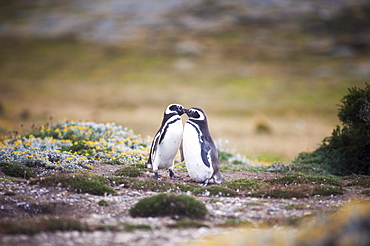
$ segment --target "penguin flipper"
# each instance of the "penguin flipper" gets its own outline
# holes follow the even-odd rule
[[[210,167],[212,161],[211,160],[211,151],[212,149],[210,143],[206,141],[203,141],[201,145],[201,155],[203,163],[208,167]]]
[[[147,164],[147,166],[151,165],[151,167],[154,162],[155,157],[157,152],[158,144],[159,146],[159,141],[161,137],[161,133],[162,132],[158,131],[154,138],[152,142],[149,158]]]

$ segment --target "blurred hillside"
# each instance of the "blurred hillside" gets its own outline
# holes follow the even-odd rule
[[[297,1],[293,0],[235,0],[231,1],[203,0],[182,1],[172,0],[155,0],[151,1],[131,0],[23,1],[17,0],[0,2],[0,128],[3,134],[11,130],[19,131],[32,125],[43,123],[51,117],[55,120],[62,118],[106,122],[112,121],[131,128],[140,134],[153,136],[159,126],[164,108],[170,103],[177,102],[187,107],[198,106],[206,109],[214,138],[230,139],[230,147],[253,157],[292,158],[299,152],[316,148],[322,139],[330,134],[336,123],[337,104],[350,86],[363,86],[370,77],[369,45],[370,41],[370,4],[364,0]]]

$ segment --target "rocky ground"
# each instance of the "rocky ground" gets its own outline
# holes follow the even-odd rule
[[[142,198],[152,196],[159,192],[126,189],[124,185],[114,187],[118,195],[99,196],[87,194],[75,193],[61,187],[46,187],[38,185],[30,185],[28,180],[16,180],[7,178],[1,172],[0,193],[0,217],[5,221],[36,220],[43,217],[72,218],[88,224],[90,231],[43,232],[33,235],[20,234],[14,235],[1,235],[0,245],[180,245],[200,240],[207,236],[217,235],[231,231],[240,230],[242,223],[238,224],[240,229],[232,229],[231,225],[225,225],[237,221],[243,221],[248,224],[249,232],[254,231],[252,238],[257,238],[265,230],[280,230],[279,236],[286,244],[290,244],[298,229],[294,228],[304,218],[335,210],[349,200],[364,198],[364,196],[359,194],[364,189],[356,188],[346,188],[345,193],[341,195],[325,197],[316,196],[303,199],[281,199],[259,198],[241,196],[233,197],[214,197],[204,194],[196,197],[205,204],[209,212],[201,227],[188,229],[170,228],[168,226],[176,223],[176,218],[164,217],[134,218],[129,216],[128,210]],[[226,180],[243,178],[263,180],[281,176],[279,173],[259,172],[223,172]],[[121,165],[98,164],[92,172],[105,176],[111,176]],[[146,225],[146,229],[122,230],[109,230],[117,225]],[[39,175],[50,175],[56,171],[45,170],[39,169]],[[187,179],[187,173],[178,170],[177,174],[182,178]],[[139,179],[145,180],[152,179],[152,174],[148,173]],[[103,206],[97,204],[102,200],[108,201],[109,206]],[[276,232],[264,236],[264,241],[275,236]],[[167,182],[180,182],[168,179]],[[162,176],[167,175],[163,171]]]

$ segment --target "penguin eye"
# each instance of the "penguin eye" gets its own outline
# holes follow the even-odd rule
[[[193,116],[194,114],[193,118],[200,118],[200,114],[196,111],[194,111],[194,112]]]
[[[176,111],[177,109],[177,105],[172,105],[169,109],[172,111]]]

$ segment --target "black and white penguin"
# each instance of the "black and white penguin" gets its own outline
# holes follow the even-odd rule
[[[185,123],[183,135],[183,147],[184,157],[187,169],[190,176],[193,181],[200,182],[205,186],[209,183],[222,183],[224,179],[221,174],[218,167],[218,153],[216,147],[209,131],[207,118],[205,113],[201,108],[193,107],[189,109],[184,109],[189,118]]]
[[[182,120],[180,116],[184,113],[184,106],[177,104],[170,104],[164,112],[162,123],[152,142],[149,158],[146,164],[148,168],[153,168],[154,173],[156,178],[159,180],[158,169],[168,169],[170,177],[172,178],[176,177],[173,172],[174,163],[174,159],[179,149],[180,144],[182,140],[183,132],[183,127]]]

